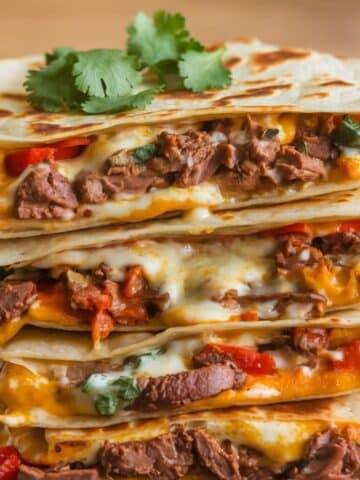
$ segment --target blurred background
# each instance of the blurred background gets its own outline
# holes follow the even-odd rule
[[[126,27],[139,9],[151,12],[160,8],[184,13],[188,19],[188,26],[193,35],[205,42],[214,42],[227,38],[234,38],[244,36],[257,36],[266,41],[280,43],[286,46],[298,46],[311,47],[341,55],[360,55],[360,0],[0,0],[0,57],[9,57],[47,51],[56,46],[67,45],[85,49],[99,47],[119,47],[124,45]]]

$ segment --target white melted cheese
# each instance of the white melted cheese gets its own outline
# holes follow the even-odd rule
[[[227,290],[234,289],[240,295],[293,291],[297,286],[283,279],[268,281],[274,269],[273,256],[274,241],[269,238],[254,238],[250,241],[246,239],[232,238],[225,241],[217,240],[201,243],[183,243],[169,240],[165,241],[143,240],[131,244],[91,249],[80,249],[54,254],[35,263],[34,267],[47,269],[62,265],[82,270],[91,270],[104,263],[112,268],[111,278],[116,281],[122,281],[126,266],[141,265],[150,284],[161,292],[167,292],[170,296],[169,306],[163,314],[164,320],[171,325],[172,319],[178,324],[184,324],[214,321],[227,321],[232,316],[240,314],[240,307],[231,309],[225,308],[215,299],[222,296]],[[270,315],[275,302],[264,302],[261,306]]]

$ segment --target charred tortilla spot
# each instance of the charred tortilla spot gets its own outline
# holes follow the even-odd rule
[[[330,80],[319,84],[319,86],[321,86],[326,87],[324,86],[333,87],[333,86],[336,87],[336,86],[343,87],[351,87],[356,86],[352,83],[348,82],[338,79],[334,80]]]
[[[246,85],[255,85],[267,83],[271,82],[275,82],[278,80],[274,77],[269,77],[271,78],[261,79],[247,80],[243,82],[242,83]]]
[[[229,57],[224,63],[224,64],[226,68],[230,68],[234,67],[242,62],[242,59],[239,57]]]
[[[8,110],[2,109],[0,109],[0,117],[6,117],[12,115],[12,112]]]
[[[215,95],[214,92],[209,91],[207,92],[198,92],[200,93],[182,90],[180,91],[165,93],[161,93],[158,98],[165,99],[172,99],[170,100],[177,99],[190,99],[188,100],[197,99],[209,99],[214,98]],[[159,116],[158,112],[156,115]]]
[[[251,88],[242,93],[235,95],[224,97],[224,99],[229,100],[254,97],[267,96],[273,95],[277,90],[286,90],[291,88],[293,84],[273,84],[271,85],[266,85],[262,87],[257,87]]]
[[[304,59],[310,56],[311,52],[305,50],[291,49],[281,49],[276,51],[261,53],[257,53],[252,56],[252,63],[255,69],[262,71],[273,66],[274,65],[283,63],[290,60],[297,60]]]
[[[81,125],[75,126],[67,126],[67,127],[57,124],[41,122],[34,122],[29,125],[30,131],[31,129],[34,133],[49,134],[53,134],[61,132],[73,132],[84,129],[92,127],[98,125],[95,123],[85,123]]]
[[[313,92],[315,93],[311,93],[303,95],[303,98],[325,98],[329,96],[330,95],[326,92]]]
[[[24,93],[11,93],[4,92],[0,94],[0,98],[7,100],[10,100],[21,101],[25,100],[27,95]]]

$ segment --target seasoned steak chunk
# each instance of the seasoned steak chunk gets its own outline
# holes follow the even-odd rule
[[[221,365],[216,364],[185,372],[157,377],[140,377],[138,380],[138,386],[141,392],[133,404],[128,407],[132,410],[138,410],[155,411],[165,408],[178,407],[200,399],[212,397],[222,392],[227,390],[240,388],[244,382],[244,377],[243,373],[232,366],[227,364]]]
[[[100,461],[103,468],[107,475],[136,476],[144,476],[151,479],[164,480],[177,480],[185,475],[194,461],[192,449],[193,441],[192,437],[187,433],[180,429],[177,431],[159,436],[153,439],[145,441],[132,441],[121,443],[115,443],[107,442],[100,454]]]
[[[53,218],[68,219],[74,215],[74,210],[78,205],[76,197],[68,180],[62,175],[56,171],[54,167],[46,164],[38,167],[27,175],[18,186],[15,196],[15,213],[18,218],[25,219],[49,219]]]
[[[10,281],[4,281],[0,283],[0,322],[3,323],[9,321],[14,318],[20,317],[30,306],[36,299],[37,293],[36,283],[30,281],[24,281],[20,282]]]
[[[329,344],[329,333],[326,329],[322,328],[295,328],[292,332],[293,346],[294,344],[295,349],[303,353],[317,353],[322,350],[327,348]]]
[[[305,235],[290,235],[280,239],[279,249],[276,254],[275,257],[276,264],[278,268],[291,271],[301,269],[306,266],[314,266],[320,263],[323,258],[322,252],[317,248],[310,245],[310,238]]]

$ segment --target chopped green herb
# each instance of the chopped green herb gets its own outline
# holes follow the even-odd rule
[[[137,355],[133,355],[125,359],[125,364],[128,365],[130,364],[133,368],[136,368],[140,366],[143,358],[150,358],[148,357],[154,358],[159,355],[165,352],[163,348],[157,348],[141,354]]]
[[[309,154],[308,153],[307,149],[306,144],[303,140],[300,140],[296,142],[296,149],[300,152],[305,154]]]
[[[184,80],[184,84],[186,88],[195,92],[199,92],[207,89],[216,88],[223,88],[229,86],[231,83],[231,76],[230,71],[226,69],[222,62],[222,58],[224,53],[224,49],[219,49],[213,52],[202,52],[190,51],[184,54],[179,64],[179,71]]]
[[[106,416],[110,416],[115,414],[119,406],[119,402],[118,398],[114,395],[106,396],[108,395],[99,395],[96,401],[95,402],[95,408],[99,415]]]
[[[266,138],[270,139],[276,137],[279,133],[279,129],[275,128],[269,128],[267,129],[266,129],[263,135]]]
[[[352,147],[356,148],[360,148],[360,122],[353,120],[350,116],[346,116],[338,126],[335,131],[334,136],[334,140],[337,145]]]
[[[154,156],[157,152],[157,146],[154,144],[148,144],[143,146],[136,149],[135,150],[133,154],[135,159],[135,162],[140,164],[145,162]]]
[[[125,376],[119,376],[114,378],[114,374],[92,374],[84,383],[81,388],[82,391],[90,395],[94,402],[95,408],[100,415],[113,415],[117,409],[130,403],[136,399],[139,395],[140,391],[134,378]]]
[[[78,89],[83,93],[90,96],[101,97],[114,97],[127,95],[131,94],[132,90],[141,83],[141,75],[136,69],[136,63],[134,58],[130,57],[120,50],[102,49],[99,49],[86,52],[77,52],[77,60],[74,66],[73,73],[75,77],[75,83]]]

